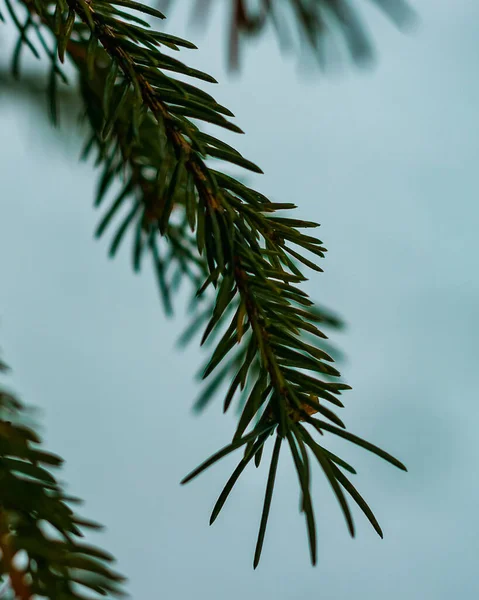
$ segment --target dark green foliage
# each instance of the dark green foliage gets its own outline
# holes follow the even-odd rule
[[[314,456],[330,484],[353,535],[354,527],[343,489],[356,501],[380,535],[381,531],[368,506],[339,469],[355,473],[354,468],[316,442],[306,428],[340,436],[371,451],[403,470],[403,465],[387,453],[345,431],[345,425],[332,409],[342,408],[341,393],[351,387],[341,382],[323,328],[339,326],[338,318],[314,304],[300,286],[306,280],[301,267],[322,271],[317,262],[326,252],[322,242],[308,232],[319,225],[283,214],[295,208],[294,203],[275,203],[220,169],[209,166],[212,158],[226,169],[232,164],[261,174],[261,170],[230,146],[203,130],[204,122],[241,133],[230,111],[203,90],[183,81],[186,77],[214,83],[212,76],[189,67],[171,54],[194,45],[173,35],[156,31],[140,14],[163,18],[160,12],[128,0],[76,0],[17,2],[14,7],[6,0],[7,10],[18,28],[19,42],[38,54],[27,36],[34,31],[51,65],[49,96],[52,120],[57,121],[58,93],[57,78],[62,78],[61,63],[68,60],[77,68],[85,122],[89,132],[82,158],[94,157],[101,170],[94,205],[104,212],[95,234],[99,237],[111,231],[110,257],[114,257],[129,235],[132,239],[132,267],[139,272],[147,254],[154,266],[164,306],[169,313],[173,308],[172,296],[182,280],[190,281],[195,291],[194,318],[184,341],[204,326],[202,342],[210,348],[211,355],[200,376],[209,380],[195,407],[202,408],[225,383],[223,410],[235,404],[240,418],[231,443],[194,470],[182,483],[186,483],[225,455],[245,446],[244,454],[217,501],[210,519],[213,523],[242,472],[254,460],[256,467],[260,465],[263,449],[273,433],[275,438],[254,561],[256,568],[262,548],[282,442],[287,441],[297,471],[312,560],[316,562],[316,538],[308,452]],[[292,3],[312,45],[319,24],[300,0]],[[342,8],[346,3],[324,0],[316,6],[333,11],[351,37],[355,30]],[[21,76],[18,48],[13,62],[14,75]],[[36,470],[36,478],[49,478],[43,471]],[[327,422],[311,417],[318,412]]]
[[[100,529],[99,525],[81,518],[70,508],[70,504],[79,500],[67,496],[51,471],[62,464],[60,457],[39,449],[40,439],[32,429],[22,424],[24,409],[18,400],[0,387],[0,547],[2,559],[0,563],[0,580],[9,577],[9,586],[18,598],[27,599],[32,594],[53,599],[78,600],[83,599],[86,589],[95,593],[95,598],[107,595],[123,595],[120,585],[125,579],[111,570],[109,565],[113,559],[111,555],[95,547],[80,541],[86,529]],[[26,567],[21,569],[15,563],[14,558],[20,551],[27,555]]]

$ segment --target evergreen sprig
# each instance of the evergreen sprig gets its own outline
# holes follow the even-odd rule
[[[113,182],[120,182],[122,187],[96,230],[100,236],[120,210],[126,209],[109,252],[114,255],[127,232],[133,230],[133,266],[138,271],[145,251],[153,257],[166,308],[171,309],[170,284],[186,275],[198,288],[198,298],[213,290],[215,303],[202,313],[206,323],[202,343],[218,336],[202,378],[214,376],[198,403],[202,406],[227,378],[231,381],[223,402],[225,412],[236,400],[242,410],[232,442],[197,468],[182,481],[187,482],[225,455],[244,446],[244,455],[217,501],[210,522],[215,520],[234,484],[252,459],[260,466],[263,449],[272,434],[275,438],[254,562],[256,568],[260,558],[282,442],[288,443],[298,475],[313,565],[316,561],[316,541],[312,499],[310,495],[309,453],[314,456],[328,479],[344,513],[351,534],[355,533],[343,489],[354,499],[380,534],[380,529],[371,511],[341,470],[355,472],[351,466],[315,442],[306,425],[314,432],[336,434],[373,452],[405,471],[404,465],[380,449],[347,432],[342,421],[332,409],[344,407],[339,397],[349,386],[339,381],[340,375],[324,345],[323,325],[335,321],[316,307],[299,285],[306,281],[302,268],[322,271],[317,263],[326,251],[321,240],[302,231],[319,225],[283,214],[297,207],[292,203],[276,203],[211,164],[211,158],[261,174],[258,167],[220,139],[204,131],[204,124],[213,124],[233,132],[243,133],[231,119],[233,115],[210,95],[184,79],[215,83],[212,77],[177,60],[168,51],[194,47],[189,41],[152,29],[139,13],[163,19],[161,12],[131,0],[22,0],[27,14],[23,25],[10,0],[3,0],[19,32],[19,49],[27,45],[33,53],[40,54],[28,36],[33,31],[51,62],[49,93],[52,118],[57,120],[57,80],[66,79],[61,66],[67,56],[77,69],[91,133],[84,155],[97,148],[97,164],[104,166],[95,203],[102,204]],[[167,274],[175,264],[176,274],[168,281]],[[46,39],[47,31],[54,42],[53,50]],[[17,50],[13,60],[19,74]],[[328,421],[313,418],[318,413]]]
[[[374,47],[369,34],[365,30],[364,23],[354,5],[348,0],[260,0],[253,6],[245,0],[229,0],[230,20],[228,47],[228,63],[231,70],[239,69],[241,43],[264,33],[267,27],[271,25],[282,48],[290,48],[294,46],[288,21],[292,21],[301,39],[322,66],[326,65],[328,56],[327,43],[333,41],[333,34],[339,34],[339,38],[344,44],[352,59],[358,64],[370,61],[374,56]],[[406,0],[371,0],[397,27],[404,28],[414,20],[415,14]],[[212,0],[195,0],[192,13],[193,22],[204,28],[213,4]],[[161,9],[165,11],[175,6],[171,0],[157,0]]]
[[[40,448],[41,440],[34,430],[22,424],[26,410],[14,395],[0,387],[0,579],[5,587],[1,591],[10,590],[16,599],[27,600],[36,597],[45,597],[58,600],[80,600],[98,598],[106,595],[117,596],[124,595],[121,584],[125,579],[109,567],[114,558],[108,553],[94,546],[80,541],[86,529],[101,529],[98,524],[82,518],[70,508],[70,504],[79,502],[77,498],[68,497],[51,471],[62,465],[62,459]],[[2,371],[7,368],[2,364]]]

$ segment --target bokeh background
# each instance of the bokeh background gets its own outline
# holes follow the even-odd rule
[[[134,598],[207,598],[213,600],[274,597],[278,600],[307,598],[379,600],[473,598],[479,593],[478,442],[479,416],[477,388],[479,317],[477,162],[479,154],[479,4],[473,0],[414,0],[421,21],[412,34],[402,36],[382,15],[365,4],[363,13],[380,52],[376,67],[363,72],[349,67],[326,74],[280,53],[271,34],[246,48],[240,77],[230,77],[225,70],[226,14],[216,10],[206,33],[187,28],[190,1],[177,4],[167,30],[195,41],[201,50],[184,54],[184,60],[215,75],[222,82],[215,90],[217,99],[232,109],[247,135],[235,139],[236,147],[266,171],[250,181],[276,201],[297,202],[301,214],[322,224],[319,236],[329,249],[322,274],[313,276],[308,287],[314,297],[341,313],[349,327],[332,339],[347,355],[341,371],[354,390],[345,394],[344,418],[350,430],[386,448],[409,466],[408,475],[350,445],[331,439],[328,446],[358,467],[355,483],[370,503],[386,533],[381,541],[356,509],[357,539],[350,540],[337,505],[319,469],[314,475],[320,563],[314,569],[309,564],[305,527],[298,511],[298,484],[287,453],[283,453],[262,560],[256,572],[251,567],[266,478],[266,464],[246,472],[212,529],[208,526],[209,513],[237,457],[226,459],[184,488],[178,483],[188,471],[230,439],[234,415],[223,416],[219,400],[198,417],[190,410],[199,388],[194,376],[204,357],[194,343],[183,352],[175,350],[175,341],[185,324],[186,291],[178,300],[174,319],[164,317],[152,271],[133,276],[127,243],[114,261],[107,260],[107,240],[92,242],[92,234],[100,216],[91,209],[97,176],[91,164],[78,163],[81,141],[77,134],[51,131],[44,115],[19,97],[2,93],[0,117],[0,169],[2,177],[0,327],[3,358],[15,368],[9,383],[26,402],[41,407],[44,436],[49,448],[67,459],[63,475],[71,492],[86,499],[83,513],[107,525],[107,531],[93,539],[118,557],[118,568],[129,577],[128,589]],[[5,65],[9,43],[2,43]]]

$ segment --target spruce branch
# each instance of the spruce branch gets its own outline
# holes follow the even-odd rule
[[[339,469],[355,472],[353,468],[309,438],[305,424],[322,435],[333,433],[378,454],[399,468],[406,468],[389,454],[345,431],[343,422],[324,402],[343,408],[339,395],[351,387],[338,381],[340,374],[322,343],[327,337],[318,325],[328,323],[328,316],[316,307],[299,285],[306,281],[302,267],[321,272],[316,260],[325,256],[323,242],[301,230],[315,228],[319,224],[282,215],[297,207],[292,203],[276,203],[222,171],[210,167],[211,158],[258,173],[262,171],[233,148],[201,129],[201,122],[243,133],[231,120],[232,113],[199,88],[176,78],[174,74],[207,82],[216,82],[210,75],[189,67],[163,51],[194,47],[188,41],[151,29],[147,22],[117,6],[163,18],[162,13],[129,0],[63,0],[56,2],[41,0],[23,0],[31,16],[26,23],[34,28],[52,64],[52,82],[61,74],[60,63],[68,56],[79,71],[87,117],[93,132],[85,150],[86,155],[96,144],[99,164],[105,165],[95,204],[100,205],[112,181],[122,180],[123,188],[98,228],[101,234],[126,198],[133,199],[112,243],[110,254],[114,255],[127,230],[135,228],[134,265],[137,269],[144,248],[157,260],[159,236],[175,251],[166,260],[176,260],[192,280],[204,277],[198,297],[214,289],[214,306],[203,313],[208,320],[201,343],[221,335],[203,372],[203,379],[216,372],[203,401],[237,368],[224,399],[224,411],[238,398],[242,410],[232,442],[193,471],[183,482],[189,481],[225,455],[245,445],[244,455],[219,498],[212,516],[213,522],[243,470],[254,456],[256,468],[260,466],[263,448],[270,436],[276,434],[254,562],[256,568],[261,554],[282,440],[286,439],[292,453],[299,480],[313,564],[316,559],[316,539],[310,485],[309,447],[328,479],[353,532],[352,523],[340,486],[345,488],[370,519],[370,510]],[[53,54],[41,33],[45,27],[57,42]],[[26,44],[26,28],[15,18],[22,42]],[[51,83],[51,104],[55,108],[55,84]],[[317,412],[334,424],[311,417]],[[189,265],[196,265],[196,275],[190,276]]]
[[[8,587],[17,599],[26,600],[39,596],[57,600],[83,600],[85,590],[95,593],[88,598],[110,597],[124,595],[120,586],[124,578],[108,567],[113,560],[112,556],[96,547],[79,541],[84,535],[84,529],[100,529],[99,525],[81,518],[68,505],[79,500],[66,495],[51,471],[62,465],[62,458],[41,449],[41,440],[33,429],[24,425],[25,408],[16,398],[0,386],[0,548],[1,552],[0,578],[6,577]],[[26,557],[21,566],[16,563],[21,553]]]
[[[317,60],[320,66],[326,66],[328,58],[327,47],[335,41],[335,35],[346,47],[347,51],[355,63],[360,64],[371,61],[374,57],[375,52],[373,43],[356,6],[367,6],[365,2],[346,0],[261,0],[252,6],[245,0],[229,0],[228,6],[230,16],[228,46],[228,68],[234,72],[240,68],[240,52],[243,45],[250,39],[256,38],[264,34],[268,26],[272,27],[282,49],[290,49],[294,46],[292,30],[296,29],[300,39]],[[398,28],[404,29],[414,21],[415,13],[406,0],[371,0]],[[212,0],[195,0],[192,12],[192,22],[204,30],[213,5]],[[176,4],[170,0],[157,0],[160,10],[167,11]]]

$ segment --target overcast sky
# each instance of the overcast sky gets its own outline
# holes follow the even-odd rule
[[[238,149],[264,169],[265,175],[250,180],[273,200],[298,203],[301,214],[322,224],[319,236],[329,249],[322,274],[312,276],[309,288],[313,296],[339,312],[348,322],[348,330],[332,338],[348,356],[341,372],[354,389],[346,394],[342,416],[351,430],[385,448],[408,464],[407,475],[347,444],[328,439],[329,446],[357,466],[356,485],[370,503],[385,531],[381,541],[356,509],[357,539],[350,539],[338,507],[319,469],[314,472],[315,504],[319,530],[319,565],[310,567],[304,523],[298,512],[298,483],[286,452],[281,463],[262,560],[255,572],[252,561],[266,478],[266,467],[246,472],[214,526],[208,525],[210,511],[238,457],[223,461],[184,488],[178,483],[188,471],[230,439],[234,417],[223,417],[219,400],[198,418],[190,410],[198,388],[193,376],[204,358],[193,344],[185,353],[174,349],[175,340],[186,322],[181,310],[169,321],[162,312],[152,271],[133,276],[127,244],[113,262],[107,259],[107,239],[95,243],[91,237],[101,214],[91,208],[98,172],[78,159],[81,140],[72,135],[66,142],[25,105],[3,100],[0,112],[2,185],[0,323],[3,357],[14,369],[11,385],[26,402],[40,407],[47,446],[68,461],[62,475],[70,491],[86,499],[83,513],[107,525],[107,531],[94,539],[117,556],[133,598],[278,599],[314,598],[375,600],[475,598],[478,593],[479,516],[477,371],[479,323],[478,225],[479,85],[479,4],[474,0],[415,0],[421,22],[412,35],[399,34],[376,10],[365,11],[380,54],[375,69],[359,72],[350,67],[331,77],[298,67],[298,60],[281,56],[271,35],[245,52],[241,77],[230,78],[225,71],[223,14],[218,13],[206,35],[185,28],[186,1],[165,27],[196,42],[201,50],[184,54],[182,59],[215,75],[222,82],[214,89],[217,99],[232,109],[246,134],[234,140]]]

